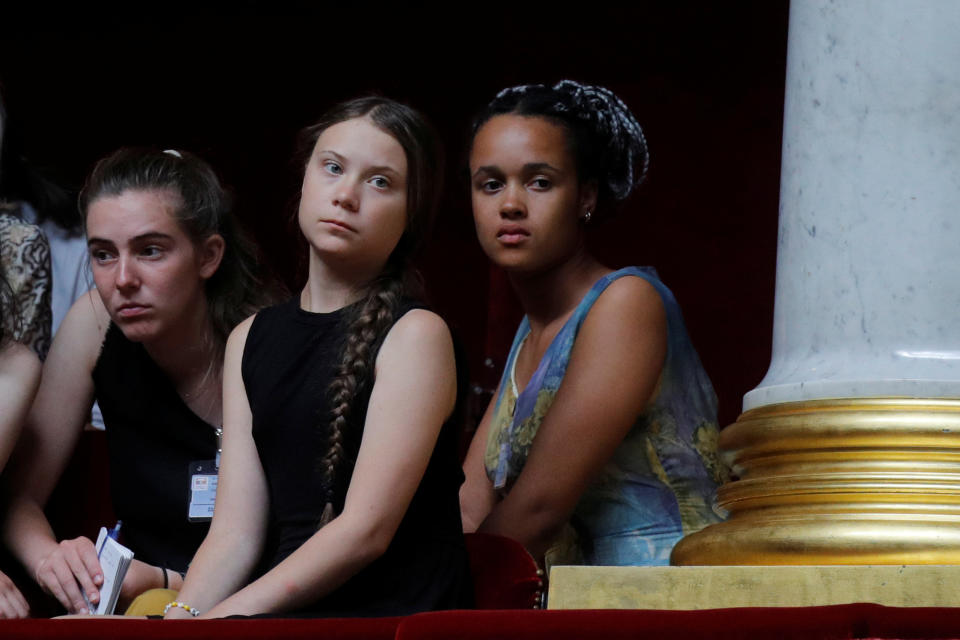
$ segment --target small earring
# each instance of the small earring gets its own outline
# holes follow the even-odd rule
[[[590,211],[587,211],[583,217],[582,218],[583,223],[588,225],[591,221],[592,215]]]

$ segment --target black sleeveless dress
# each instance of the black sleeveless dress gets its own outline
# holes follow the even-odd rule
[[[110,466],[110,489],[115,515],[122,520],[121,541],[134,551],[136,559],[184,573],[209,529],[209,522],[189,522],[190,462],[214,460],[217,446],[215,429],[191,411],[182,400],[172,383],[148,354],[142,344],[129,341],[115,324],[111,323],[93,372],[95,395],[103,414]]]
[[[350,307],[330,313],[318,314],[301,310],[297,297],[283,304],[259,311],[250,329],[242,358],[242,375],[253,418],[253,434],[269,488],[271,522],[259,572],[264,574],[285,559],[315,532],[326,500],[326,491],[318,465],[326,441],[330,410],[327,389],[335,371],[345,335],[344,319]],[[294,614],[302,616],[348,617],[404,615],[422,611],[469,607],[472,603],[472,585],[462,533],[458,493],[464,477],[457,458],[458,431],[456,421],[449,421],[442,429],[423,478],[387,551],[332,593]],[[359,447],[370,393],[369,389],[356,398],[345,441],[348,456],[354,460]],[[342,509],[349,480],[349,470],[333,489],[337,513]],[[416,305],[406,302],[398,317]]]

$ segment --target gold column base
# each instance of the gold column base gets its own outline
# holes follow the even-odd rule
[[[739,479],[723,485],[718,492],[718,502],[731,513],[728,520],[681,539],[670,558],[674,565],[713,565],[960,564],[960,399],[866,398],[804,401],[760,407],[747,412],[721,433],[720,444]]]

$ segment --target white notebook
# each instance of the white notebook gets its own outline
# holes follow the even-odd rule
[[[104,579],[103,584],[100,588],[100,600],[94,613],[98,615],[113,614],[125,574],[134,556],[133,552],[109,536],[105,527],[101,527],[96,544],[96,548]]]

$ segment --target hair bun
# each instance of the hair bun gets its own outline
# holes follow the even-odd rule
[[[610,160],[607,164],[607,185],[612,196],[617,200],[625,199],[633,189],[645,179],[649,166],[649,153],[646,139],[641,127],[631,111],[619,97],[605,87],[582,84],[572,80],[561,80],[551,88],[562,97],[555,107],[558,111],[569,110],[573,115],[589,124],[599,136],[605,139]]]

